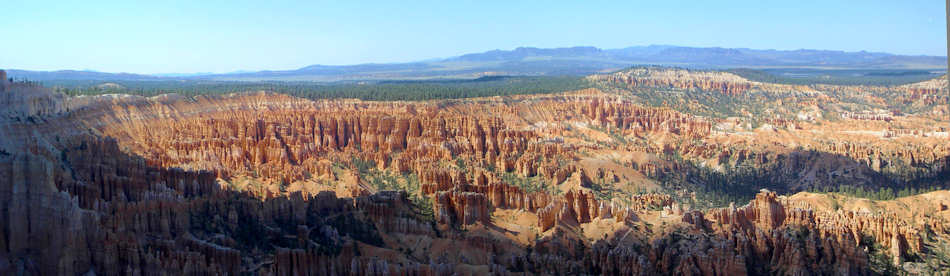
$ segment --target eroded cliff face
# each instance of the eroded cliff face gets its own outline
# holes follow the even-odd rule
[[[590,76],[589,79],[597,81],[615,82],[635,87],[646,87],[669,88],[691,90],[699,90],[716,91],[725,95],[738,96],[749,91],[754,86],[762,86],[762,83],[753,82],[731,73],[698,71],[679,69],[655,68],[637,68],[612,74]]]
[[[727,72],[645,67],[591,76],[587,78],[605,89],[614,90],[651,105],[668,106],[680,111],[729,118],[715,120],[710,135],[705,136],[702,143],[663,143],[667,152],[676,152],[686,158],[723,170],[749,165],[776,173],[767,177],[790,180],[798,190],[820,189],[845,183],[874,187],[881,177],[897,179],[901,182],[914,182],[923,175],[930,177],[947,177],[949,126],[945,118],[947,95],[946,77],[897,86],[847,85],[795,85],[755,82]],[[816,168],[811,164],[824,164]]]
[[[773,179],[789,192],[846,181],[874,187],[885,185],[887,168],[925,167],[927,173],[948,167],[946,136],[905,133],[896,138],[855,133],[828,140],[834,127],[810,125],[736,133],[722,130],[723,121],[688,115],[665,108],[645,107],[626,97],[590,90],[559,94],[415,103],[344,100],[309,101],[268,92],[187,98],[170,95],[148,98],[128,96],[67,97],[38,87],[3,92],[0,104],[13,107],[0,120],[0,267],[0,274],[230,274],[249,272],[268,275],[389,274],[621,274],[626,275],[869,274],[869,242],[884,247],[898,262],[927,253],[926,237],[946,238],[948,211],[936,204],[934,216],[907,216],[828,207],[813,198],[785,197],[762,191],[746,206],[694,211],[688,204],[695,193],[667,177],[696,169],[692,162],[721,169],[753,164],[756,169],[776,171]],[[723,88],[726,94],[745,93],[746,88],[712,79],[702,84],[667,84]],[[877,122],[840,124],[844,131],[882,127]],[[899,117],[890,126],[919,126],[921,122]]]

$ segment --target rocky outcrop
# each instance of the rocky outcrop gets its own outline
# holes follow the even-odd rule
[[[487,223],[490,221],[489,201],[485,195],[480,193],[448,191],[445,191],[435,194],[433,202],[433,208],[437,222],[442,224],[459,225],[470,225],[478,222]]]
[[[10,86],[11,85],[9,80],[8,80],[6,72],[4,70],[0,70],[0,92],[3,92],[7,90]]]
[[[605,75],[593,75],[588,78],[593,80],[627,84],[631,86],[638,87],[671,88],[689,90],[716,91],[726,95],[734,96],[738,96],[750,90],[757,83],[749,81],[734,74],[721,72],[687,70],[683,69],[651,68],[637,68],[629,70]]]
[[[724,229],[733,229],[732,232],[741,231],[752,237],[760,231],[773,232],[777,230],[787,233],[787,229],[795,229],[797,234],[811,235],[824,238],[831,237],[837,243],[825,250],[839,250],[846,249],[853,250],[870,244],[861,244],[867,238],[887,249],[890,255],[899,263],[902,256],[919,253],[922,248],[922,236],[913,227],[897,217],[857,213],[849,211],[817,212],[801,202],[790,202],[779,198],[772,192],[763,192],[758,194],[754,200],[747,205],[739,208],[732,206],[728,208],[713,210],[707,213],[714,225]],[[851,262],[847,264],[835,264],[849,267],[859,267],[865,264],[866,260],[857,263],[853,260],[843,259],[834,262]],[[861,256],[860,252],[844,252],[843,257]],[[809,253],[808,257],[817,258],[816,253]],[[701,219],[691,218],[693,224]],[[800,271],[807,271],[811,269],[806,267]]]
[[[8,117],[20,121],[25,121],[34,124],[43,123],[43,119],[39,116],[45,116],[60,115],[70,110],[71,104],[65,95],[53,92],[47,88],[41,87],[33,83],[11,83],[4,79],[0,84],[0,93],[0,105],[5,108],[0,112],[0,116]]]
[[[913,256],[925,248],[919,228],[893,216],[820,211],[763,191],[749,205],[701,212],[676,203],[691,200],[689,191],[678,191],[677,197],[653,193],[632,195],[639,185],[674,190],[676,184],[699,179],[689,165],[670,156],[707,160],[710,166],[754,164],[753,168],[779,168],[788,176],[815,167],[811,155],[774,149],[782,145],[749,146],[760,136],[733,137],[714,129],[715,121],[662,108],[644,107],[629,99],[592,90],[566,94],[422,103],[339,100],[311,101],[267,93],[186,98],[172,95],[149,98],[126,96],[67,97],[47,91],[33,95],[16,86],[0,102],[9,112],[0,119],[0,266],[0,274],[276,274],[625,274],[866,274],[869,263],[861,241],[874,240],[897,258]],[[875,159],[885,169],[889,160],[907,160],[916,165],[940,163],[945,147],[913,144],[898,148],[874,148],[874,144],[856,139],[842,142],[825,141],[818,150],[841,155],[834,159],[852,165]],[[704,81],[646,83],[685,89],[719,89],[726,94],[750,93],[749,87],[710,77]],[[945,229],[945,223],[936,219],[923,222],[933,229]]]

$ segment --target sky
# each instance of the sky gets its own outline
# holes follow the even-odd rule
[[[787,1],[756,0],[752,1],[513,1],[196,1],[74,1],[2,0],[0,13],[0,68],[35,70],[87,70],[151,74],[164,73],[231,72],[241,70],[288,70],[315,64],[331,65],[405,62],[448,57],[497,49],[508,50],[523,46],[547,48],[557,47],[590,46],[608,49],[656,44],[701,47],[718,47],[789,50],[810,49],[887,52],[897,54],[946,56],[947,50],[945,3],[937,0]]]

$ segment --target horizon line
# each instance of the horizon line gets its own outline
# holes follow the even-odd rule
[[[235,69],[219,72],[171,72],[149,73],[138,73],[126,71],[114,72],[91,69],[35,69],[13,68],[0,68],[7,71],[13,70],[35,72],[45,72],[49,73],[70,71],[75,72],[80,72],[114,74],[126,74],[159,77],[186,77],[220,75],[263,72],[293,71],[313,66],[334,66],[338,67],[368,65],[388,65],[435,62],[456,58],[468,55],[489,53],[495,51],[515,51],[519,49],[539,49],[543,50],[581,48],[593,48],[601,51],[610,50],[618,50],[641,47],[671,47],[705,49],[726,49],[787,52],[804,51],[819,51],[849,53],[859,53],[882,54],[897,56],[947,58],[948,56],[921,54],[901,54],[888,52],[861,50],[855,51],[828,49],[812,49],[808,48],[788,49],[766,49],[742,47],[702,46],[687,46],[668,44],[649,44],[645,45],[636,45],[617,48],[603,48],[595,46],[585,45],[553,47],[519,46],[507,50],[498,48],[443,57],[436,57],[420,59],[411,61],[350,63],[342,64],[336,64],[314,63],[293,68],[279,69]]]

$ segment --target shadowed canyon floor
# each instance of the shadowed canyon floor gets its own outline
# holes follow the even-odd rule
[[[946,119],[946,79],[893,87],[770,84],[750,81],[728,73],[656,68],[640,68],[588,78],[596,88],[552,94],[415,102],[380,102],[345,99],[315,101],[266,92],[194,97],[109,95],[69,97],[32,84],[4,83],[0,99],[0,274],[237,274],[245,272],[268,275],[424,275],[545,274],[676,275],[811,274],[862,275],[902,271],[921,273],[950,269],[950,191],[950,124]],[[900,198],[873,201],[825,191],[846,191],[905,191]]]

